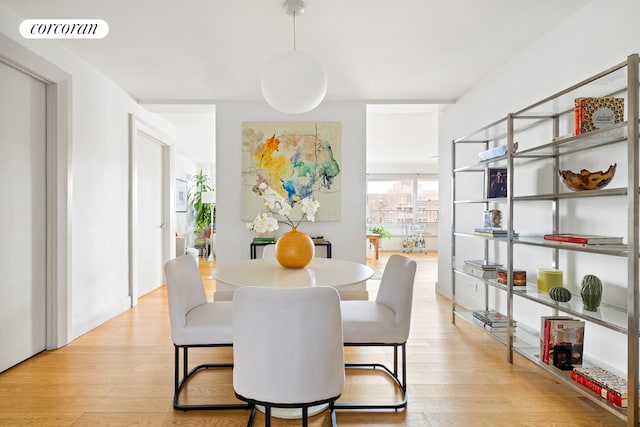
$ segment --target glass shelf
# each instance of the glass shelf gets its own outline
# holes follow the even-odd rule
[[[555,249],[593,253],[615,256],[626,257],[627,255],[627,245],[601,245],[585,247],[581,246],[553,243],[547,240],[544,240],[542,236],[518,236],[513,239],[513,244],[521,244],[544,247]]]
[[[454,268],[454,273],[455,273],[468,278],[479,281],[495,288],[505,291],[507,291],[507,286],[503,284],[498,283],[496,279],[487,279],[476,276],[465,272],[457,268]]]
[[[511,199],[514,201],[531,201],[550,200],[580,198],[616,196],[627,196],[627,187],[621,187],[619,188],[610,188],[598,190],[575,192],[552,193],[536,195],[522,196],[515,196]]]
[[[575,136],[571,136],[557,140],[551,143],[514,153],[513,155],[514,161],[519,159],[542,158],[569,154],[585,150],[621,142],[626,142],[628,135],[628,122],[622,122],[617,124],[590,132]]]
[[[459,167],[453,170],[454,173],[465,172],[485,172],[488,167],[497,165],[502,164],[506,165],[507,155],[504,155],[484,161],[479,162],[464,166]]]
[[[479,238],[489,240],[494,240],[504,242],[508,242],[508,238],[504,237],[491,237],[487,236],[479,235],[472,233],[454,232],[454,236],[466,237]]]
[[[513,350],[537,365],[550,372],[556,377],[560,379],[591,400],[611,411],[621,416],[626,416],[626,408],[621,408],[616,406],[607,400],[571,379],[571,371],[565,371],[558,368],[553,365],[549,365],[540,361],[540,351],[539,336],[535,333],[530,332],[519,326],[516,329],[516,338],[513,342]],[[596,365],[588,360],[584,360],[582,367],[595,367]]]
[[[536,284],[528,283],[524,289],[518,289],[515,286],[512,294],[558,310],[576,317],[595,323],[612,330],[622,333],[627,333],[627,314],[626,310],[606,304],[601,304],[596,312],[585,311],[580,295],[572,295],[570,302],[560,303],[552,300],[547,293],[538,291]]]
[[[506,331],[502,332],[493,332],[490,330],[485,328],[480,325],[474,320],[473,313],[474,310],[455,310],[454,314],[475,326],[476,327],[506,345]]]
[[[497,198],[482,199],[468,200],[458,200],[454,201],[454,204],[467,204],[488,203],[505,203],[507,202],[507,198],[501,197]]]

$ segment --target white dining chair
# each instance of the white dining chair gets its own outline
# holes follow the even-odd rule
[[[268,244],[263,247],[262,256],[263,259],[274,259],[275,257],[275,244]]]
[[[248,409],[249,405],[242,403],[190,404],[192,405],[179,404],[179,395],[188,379],[201,370],[213,368],[233,368],[233,363],[200,364],[189,371],[188,360],[188,349],[194,347],[232,347],[233,340],[232,327],[232,302],[207,302],[204,287],[198,267],[192,255],[185,255],[169,261],[164,265],[167,289],[168,308],[171,328],[171,336],[174,346],[174,392],[173,405],[175,409],[188,410],[209,410]],[[180,377],[180,348],[182,352],[182,377]]]
[[[338,292],[332,287],[274,288],[246,286],[236,290],[233,299],[233,323],[234,357],[233,385],[237,397],[254,406],[247,425],[252,423],[256,405],[265,406],[265,426],[270,426],[272,408],[302,408],[303,425],[307,426],[308,408],[329,403],[332,426],[336,424],[335,413],[333,409],[334,401],[342,394],[345,374],[340,304]]]
[[[402,393],[402,401],[389,404],[339,403],[335,405],[335,409],[399,409],[407,406],[406,377],[406,342],[409,335],[416,262],[408,257],[394,254],[390,256],[387,264],[384,270],[375,301],[350,300],[341,302],[344,342],[344,346],[373,346],[394,347],[394,361],[393,370],[383,364],[377,363],[345,363],[346,368],[379,368],[391,377]],[[400,347],[402,355],[401,364],[401,380],[398,373],[398,351]]]

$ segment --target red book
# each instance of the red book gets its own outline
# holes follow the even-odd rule
[[[621,237],[604,236],[600,235],[577,234],[571,233],[573,234],[546,234],[542,237],[546,240],[557,242],[562,242],[588,245],[609,244],[623,244],[623,238]]]
[[[615,405],[622,408],[627,408],[627,398],[619,395],[607,389],[587,378],[574,371],[571,374],[571,379],[580,384],[594,392]]]
[[[576,98],[574,104],[574,117],[575,121],[574,130],[574,135],[580,135],[581,133],[582,121],[582,98]]]
[[[541,341],[541,352],[540,357],[543,363],[549,364],[549,348],[550,326],[550,317],[542,317],[542,328],[541,332],[542,336]]]
[[[542,316],[541,319],[541,328],[540,351],[540,358],[543,363],[549,364],[549,357],[551,345],[550,340],[552,321],[561,320],[572,320],[572,318],[568,316]]]

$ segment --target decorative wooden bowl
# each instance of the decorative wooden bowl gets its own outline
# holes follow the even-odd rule
[[[601,171],[593,172],[583,169],[579,173],[575,173],[569,170],[559,170],[558,172],[564,185],[572,191],[583,191],[601,189],[608,185],[614,176],[617,164],[612,164],[606,172]]]

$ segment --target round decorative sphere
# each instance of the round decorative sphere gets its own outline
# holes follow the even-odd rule
[[[554,287],[549,290],[549,297],[553,300],[557,302],[566,302],[570,301],[572,297],[571,292],[567,289],[563,287]]]
[[[305,233],[297,231],[296,227],[292,227],[291,231],[285,233],[276,241],[275,252],[276,259],[283,267],[290,268],[303,268],[309,264],[313,258],[315,253],[315,246],[311,238]]]
[[[284,113],[295,114],[305,113],[314,109],[321,103],[327,93],[327,77],[326,73],[318,61],[310,55],[300,51],[289,51],[274,56],[266,65],[261,76],[261,90],[266,101],[275,109]]]

